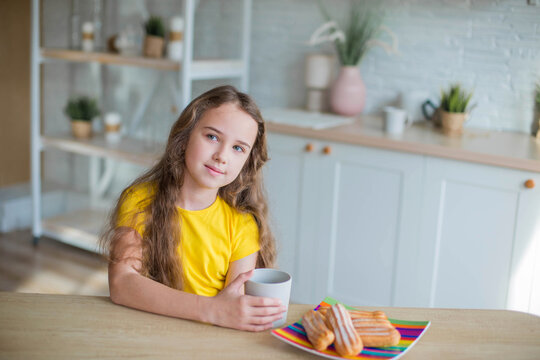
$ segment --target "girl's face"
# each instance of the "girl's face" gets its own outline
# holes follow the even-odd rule
[[[183,187],[192,191],[213,189],[217,190],[235,180],[249,156],[257,136],[258,126],[255,120],[235,104],[224,104],[218,107],[208,110],[202,115],[191,134],[185,152],[185,160],[186,168]]]

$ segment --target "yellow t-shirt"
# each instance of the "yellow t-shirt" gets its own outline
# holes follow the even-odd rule
[[[251,214],[241,213],[230,206],[218,196],[213,204],[206,209],[195,211],[185,210],[177,206],[178,214],[181,218],[181,242],[178,249],[182,263],[182,267],[184,275],[183,291],[206,296],[214,296],[224,288],[226,277],[229,267],[229,263],[254,253],[260,249],[258,228],[254,218]],[[142,237],[144,230],[144,208],[152,199],[155,189],[146,183],[131,189],[132,191],[120,206],[117,227],[124,226],[133,227]]]

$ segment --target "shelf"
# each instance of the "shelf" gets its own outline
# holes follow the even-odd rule
[[[41,194],[42,154],[48,150],[57,150],[86,156],[110,159],[132,163],[148,168],[154,165],[162,155],[165,148],[163,143],[150,143],[146,140],[124,138],[117,144],[109,144],[102,133],[88,140],[78,140],[69,133],[42,133],[45,123],[42,114],[43,110],[41,100],[47,99],[47,94],[53,94],[51,89],[43,83],[43,73],[50,66],[60,65],[67,70],[65,64],[78,63],[85,67],[92,63],[96,68],[96,80],[100,85],[102,94],[104,94],[108,73],[106,69],[110,67],[131,67],[131,69],[149,69],[148,75],[152,75],[155,81],[135,112],[134,129],[142,118],[156,89],[163,85],[162,80],[174,80],[169,85],[174,100],[180,109],[186,107],[193,97],[193,81],[198,80],[223,79],[240,79],[240,90],[247,92],[249,83],[249,60],[252,0],[242,0],[241,12],[242,16],[241,52],[233,59],[193,59],[194,26],[197,0],[184,0],[183,5],[185,21],[183,55],[182,61],[175,61],[164,58],[159,59],[144,57],[142,55],[126,56],[104,50],[92,52],[62,48],[50,48],[40,45],[45,24],[42,24],[43,16],[43,6],[41,0],[31,0],[32,5],[31,28],[31,132],[32,170],[31,185],[33,197],[32,216],[33,235],[38,237],[44,234],[70,244],[92,251],[96,251],[97,237],[105,218],[105,212],[94,207],[98,198],[107,194],[107,187],[110,183],[115,165],[114,161],[106,161],[102,172],[99,160],[88,162],[90,186],[92,197],[80,200],[75,208],[68,202],[69,209],[61,208],[55,214],[62,212],[60,216],[44,219],[42,208],[46,205],[51,207],[57,203],[44,199]],[[69,12],[61,15],[58,19],[66,18]]]
[[[44,235],[57,239],[65,243],[82,248],[89,251],[98,252],[98,243],[99,234],[105,223],[107,218],[108,212],[102,209],[85,209],[83,210],[74,211],[58,216],[42,220],[42,227]]]
[[[144,166],[151,166],[159,157],[163,151],[165,145],[156,143],[149,145],[143,140],[124,138],[117,144],[109,144],[105,139],[103,134],[94,135],[90,140],[79,140],[68,134],[63,135],[41,135],[41,141],[44,148],[53,148],[68,152],[91,156],[97,156],[107,158],[112,158],[129,162]]]
[[[86,52],[74,50],[41,48],[41,55],[44,59],[61,60],[71,62],[95,62],[103,64],[120,65],[152,68],[160,70],[179,71],[182,63],[166,59],[155,59],[137,56],[123,56],[118,54],[101,52]],[[190,76],[192,80],[238,77],[244,75],[244,65],[242,61],[238,60],[195,60],[192,64],[192,70]]]
[[[103,64],[122,65],[131,66],[152,68],[160,70],[178,71],[180,68],[180,63],[178,62],[166,59],[157,59],[135,56],[125,56],[113,53],[97,52],[86,52],[74,50],[41,48],[41,56],[46,59],[52,59],[76,62],[95,62]]]

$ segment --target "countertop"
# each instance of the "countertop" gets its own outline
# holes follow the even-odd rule
[[[349,144],[366,146],[445,158],[511,168],[525,171],[540,172],[540,143],[532,136],[524,133],[502,132],[465,128],[464,134],[460,137],[450,137],[445,135],[437,128],[433,127],[431,123],[419,122],[406,129],[402,135],[391,135],[383,132],[383,120],[381,116],[369,115],[361,115],[355,119],[354,123],[321,130],[316,130],[304,127],[268,122],[267,127],[270,132]]]
[[[186,320],[171,318],[144,312],[113,304],[108,297],[32,294],[0,292],[0,359],[55,359],[94,358],[203,359],[320,359],[315,356],[280,341],[271,335],[269,331],[254,333],[239,331]],[[426,333],[410,351],[401,358],[408,359],[535,359],[540,358],[540,317],[518,312],[502,310],[484,310],[366,307],[360,307],[369,310],[384,310],[389,317],[407,320],[428,320],[432,323]],[[291,304],[288,315],[288,324],[297,321],[305,311],[314,306]]]

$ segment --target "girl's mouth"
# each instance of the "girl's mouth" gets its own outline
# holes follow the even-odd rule
[[[222,175],[225,173],[219,169],[212,166],[206,165],[205,166],[209,171],[212,175]]]

